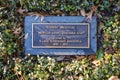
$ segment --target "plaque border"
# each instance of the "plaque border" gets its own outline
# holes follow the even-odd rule
[[[90,24],[88,23],[70,23],[66,22],[68,23],[32,23],[32,48],[49,48],[53,49],[58,48],[58,49],[63,48],[69,48],[67,49],[72,48],[90,48]],[[34,46],[33,43],[33,29],[34,25],[33,27],[34,24],[53,24],[57,25],[58,24],[71,25],[87,25],[88,29],[88,46],[83,46],[85,47],[79,46]]]

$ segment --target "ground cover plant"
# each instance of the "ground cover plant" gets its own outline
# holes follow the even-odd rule
[[[0,79],[3,80],[109,80],[119,80],[120,76],[120,0],[0,0]],[[66,56],[64,60],[60,61],[57,61],[54,57],[46,56],[32,56],[30,55],[24,56],[24,39],[26,36],[24,33],[24,17],[27,16],[36,16],[36,20],[38,16],[42,16],[44,19],[44,16],[85,16],[85,21],[89,20],[88,19],[92,20],[92,16],[96,16],[97,18],[97,24],[98,28],[97,32],[98,46],[98,51],[96,55],[86,56]]]

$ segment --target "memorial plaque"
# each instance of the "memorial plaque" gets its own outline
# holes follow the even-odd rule
[[[32,23],[32,48],[89,48],[90,46],[89,41],[90,43],[90,27],[88,23]]]
[[[95,54],[95,53],[97,49],[96,30],[96,19],[94,16],[92,21],[89,21],[85,23],[82,23],[82,20],[84,20],[84,17],[76,16],[69,16],[59,17],[51,16],[45,17],[44,22],[41,23],[40,21],[41,19],[41,17],[40,17],[36,20],[34,16],[33,17],[29,16],[26,16],[25,21],[25,54],[38,55],[36,54],[43,55],[86,55]]]

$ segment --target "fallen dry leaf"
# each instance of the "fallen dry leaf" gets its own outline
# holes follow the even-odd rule
[[[58,61],[60,61],[64,60],[65,56],[55,56],[57,57],[52,57],[54,58]]]
[[[81,60],[86,57],[84,56],[75,56],[77,60]]]
[[[91,60],[92,61],[96,59],[96,56],[94,55],[90,55],[89,57],[88,55],[88,60]]]
[[[44,18],[44,16],[41,16],[41,22],[43,22]]]
[[[35,19],[36,20],[40,17],[38,16],[36,16]]]
[[[36,12],[31,12],[26,15],[36,16],[35,19],[36,21],[39,17],[40,15],[41,17],[41,22],[43,22],[44,18],[45,17],[41,14]]]
[[[30,12],[26,13],[26,16],[29,16],[27,15],[31,16],[44,16],[42,15],[47,16],[50,14],[44,13],[40,12],[42,13],[34,12]]]
[[[23,15],[25,11],[25,9],[22,9],[21,6],[18,10],[19,13]]]
[[[20,39],[24,37],[24,34],[23,34],[17,39]]]
[[[87,19],[93,20],[92,19],[93,11],[91,11],[87,14],[85,15],[87,15]]]
[[[113,47],[109,46],[110,47],[106,47],[104,52],[106,53],[104,54],[113,54],[115,51]]]
[[[93,5],[91,8],[92,11],[96,12],[98,7],[98,6]]]
[[[117,76],[112,76],[107,80],[120,80]]]
[[[22,32],[22,28],[20,27],[16,29],[15,30],[13,33],[17,35],[18,35]]]
[[[26,33],[24,39],[27,39],[28,37],[28,33]]]
[[[88,19],[92,20],[92,16],[94,12],[96,13],[98,6],[94,6],[94,4],[91,8],[91,9],[87,14],[84,9],[81,9],[80,12],[82,16],[87,16],[85,20],[89,20]]]
[[[99,60],[95,60],[91,63],[95,65],[95,66],[99,66],[100,65],[100,61]]]
[[[92,16],[94,11],[92,10],[88,13],[87,14],[83,8],[81,11],[81,15],[83,16],[87,16],[86,19],[87,21],[88,19],[92,20]]]
[[[80,11],[80,12],[82,16],[86,16],[85,10],[83,9],[81,10]]]

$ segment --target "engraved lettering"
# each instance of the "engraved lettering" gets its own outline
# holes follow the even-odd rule
[[[40,32],[39,30],[38,34],[43,35],[47,35],[52,33],[50,32]]]
[[[33,37],[32,35],[33,40],[32,38],[33,47],[37,47],[40,48],[38,47],[45,48],[43,47],[52,48],[75,48],[73,47],[77,48],[81,47],[82,48],[88,48],[90,44],[89,43],[89,38],[90,32],[88,24],[82,24],[74,23],[71,25],[64,23],[58,23],[60,24],[55,23],[54,25],[54,23],[52,24],[33,25],[32,29],[34,30],[32,31]],[[36,43],[36,44],[34,43],[35,41]]]
[[[62,43],[62,46],[68,46],[68,43]]]
[[[60,45],[57,43],[53,43],[54,46]]]

